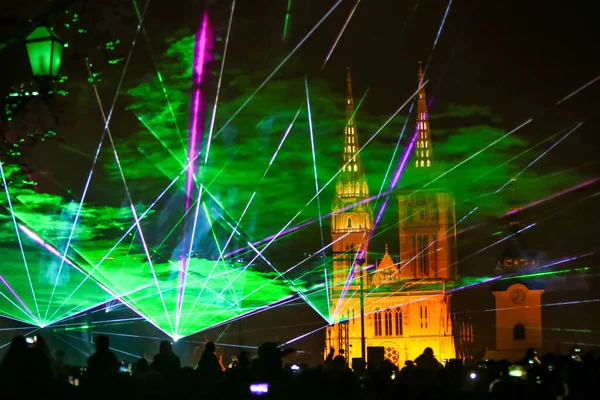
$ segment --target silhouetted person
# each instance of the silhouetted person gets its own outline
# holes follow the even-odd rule
[[[0,398],[7,399],[12,399],[27,389],[28,367],[28,346],[25,337],[18,335],[13,338],[5,356],[0,364]]]
[[[216,348],[214,342],[207,342],[203,352],[198,363],[195,371],[198,377],[199,382],[205,385],[211,385],[220,381],[223,376],[223,369],[215,352]]]
[[[179,357],[173,352],[171,341],[161,341],[159,349],[159,353],[155,355],[152,363],[151,368],[160,373],[167,385],[175,384],[180,373],[181,365]]]
[[[338,355],[333,358],[332,365],[334,368],[340,370],[340,369],[344,369],[347,365],[346,359],[344,356],[345,351],[341,348]]]
[[[249,353],[246,351],[241,351],[239,356],[238,359],[238,367],[241,368],[246,368],[250,366],[250,360]]]
[[[280,379],[282,375],[283,357],[296,351],[292,349],[281,350],[276,343],[269,342],[261,345],[258,350],[258,357],[254,360],[254,364],[257,374],[257,378],[268,382],[274,380]]]
[[[30,390],[34,391],[31,396],[38,397],[37,395],[47,392],[52,383],[53,377],[52,361],[49,349],[44,339],[40,336],[36,336],[35,341],[29,350],[28,359],[29,364],[28,369],[29,369],[28,374],[32,382],[35,382],[35,385],[31,385]]]
[[[330,365],[332,362],[334,357],[335,351],[333,347],[332,346],[329,350],[329,352],[324,362],[325,365]]]
[[[65,355],[62,350],[58,350],[55,354],[54,365],[53,363],[54,375],[55,379],[61,382],[65,382],[68,380],[69,372],[67,367],[64,361]]]
[[[431,348],[427,347],[420,356],[415,359],[415,363],[418,369],[421,369],[431,371],[435,371],[439,370],[442,366],[441,365],[434,356],[433,350]]]
[[[95,342],[96,352],[88,358],[88,376],[92,384],[93,383],[98,383],[104,380],[109,380],[113,378],[118,374],[119,364],[117,357],[109,348],[109,338],[103,335],[96,336]]]

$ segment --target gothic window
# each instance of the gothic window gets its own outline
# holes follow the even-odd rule
[[[426,157],[429,157],[429,152],[427,149],[426,153]]]
[[[425,147],[428,148],[428,143],[426,140],[425,145]]]
[[[374,335],[377,336],[381,336],[382,334],[381,314],[381,313],[378,309],[374,314]]]
[[[351,228],[352,226],[352,222],[350,216],[347,221],[348,221],[348,226],[346,227]]]
[[[423,239],[420,235],[419,237],[418,235],[417,240],[415,252],[416,265],[415,269],[416,269],[415,273],[418,272],[422,272],[422,266],[423,258],[422,249],[423,243]]]
[[[421,151],[421,157],[424,157],[424,153],[425,152]]]
[[[425,130],[426,128],[426,122],[423,122],[423,126]]]
[[[431,163],[431,161],[429,160],[427,160],[427,167],[430,167]]]
[[[424,136],[424,135],[422,131],[421,130],[420,134],[421,140]]]
[[[416,167],[419,167],[419,162],[417,159],[416,163]]]
[[[351,147],[349,146],[347,146],[347,153],[350,153],[351,151]]]
[[[423,329],[427,329],[428,327],[428,313],[427,306],[420,306],[420,327]]]
[[[384,312],[384,320],[385,336],[391,336],[392,334],[392,313],[390,309],[386,309]]]
[[[357,172],[358,169],[357,164],[354,164],[354,172]]]
[[[516,324],[513,329],[513,340],[525,340],[526,337],[525,328],[523,324]]]
[[[398,336],[402,336],[403,334],[403,317],[402,312],[400,306],[395,309],[394,315],[395,323],[395,335]]]
[[[436,260],[438,248],[438,245],[436,236],[434,236],[432,237],[433,241],[433,267],[435,275],[437,276],[437,265]]]
[[[355,152],[356,150],[355,146],[352,146],[352,151]]]
[[[429,265],[428,254],[429,256],[428,247],[428,237],[424,235],[422,245],[423,245],[422,254],[422,274],[427,275],[429,271]]]
[[[420,163],[421,167],[424,167],[424,162],[422,159]]]

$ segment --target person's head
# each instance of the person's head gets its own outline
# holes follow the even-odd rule
[[[205,345],[205,347],[204,352],[209,353],[213,353],[216,351],[216,347],[214,343],[212,342],[207,342]]]
[[[168,354],[172,353],[172,345],[170,341],[163,341],[160,343],[159,352],[161,354]]]
[[[96,335],[95,343],[96,351],[108,351],[109,349],[109,339],[107,336],[103,335],[98,335],[97,337]]]
[[[148,367],[149,367],[147,360],[144,358],[139,358],[135,365],[135,371],[138,372],[144,372],[148,371]]]
[[[536,357],[537,353],[535,349],[531,348],[528,348],[526,352],[526,357],[528,358],[532,358]]]
[[[16,335],[12,340],[9,348],[5,356],[4,360],[15,360],[20,358],[24,358],[25,355],[28,351],[28,346],[25,337],[21,335]]]
[[[249,365],[250,361],[250,357],[248,352],[246,351],[241,351],[239,356],[238,359],[238,364],[242,366],[244,366]]]
[[[424,349],[423,354],[423,355],[433,357],[434,355],[434,354],[433,350],[429,347],[428,347]]]

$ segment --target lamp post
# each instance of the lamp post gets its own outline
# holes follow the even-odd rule
[[[15,113],[20,110],[33,98],[39,94],[43,97],[51,93],[51,84],[54,79],[58,77],[63,54],[64,42],[53,33],[52,29],[45,26],[39,26],[34,29],[29,34],[24,40],[33,75],[37,81],[39,86],[39,90],[26,90],[22,89],[7,96],[0,97],[0,120],[7,118],[9,121]]]
[[[58,76],[58,72],[61,64],[64,45],[63,41],[55,35],[51,29],[45,26],[39,26],[33,30],[31,34],[26,37],[25,42],[32,70],[34,76],[39,77],[49,77],[54,78]]]
[[[362,265],[365,263],[364,253],[361,253],[360,258],[356,260],[357,265],[360,271],[360,309],[361,331],[361,358],[366,362],[366,348],[365,325],[364,302],[364,273]]]
[[[50,82],[58,76],[62,59],[63,49],[65,45],[63,41],[55,35],[51,28],[44,26],[38,26],[26,37],[25,42],[26,48],[34,77],[40,80],[42,86],[47,89]]]

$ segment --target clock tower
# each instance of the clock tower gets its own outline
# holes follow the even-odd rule
[[[493,358],[514,360],[522,358],[528,348],[540,349],[542,345],[542,331],[541,300],[543,289],[530,288],[522,283],[513,283],[504,290],[493,290],[496,308],[495,322],[496,328],[496,350]]]
[[[487,353],[486,358],[495,359],[506,359],[513,361],[523,358],[527,349],[532,348],[538,350],[543,346],[542,323],[542,303],[543,285],[538,280],[518,278],[525,273],[533,270],[539,265],[536,255],[528,251],[520,238],[519,233],[522,228],[519,219],[519,208],[513,206],[510,224],[511,235],[506,249],[498,261],[496,267],[505,276],[494,284],[492,293],[495,299],[495,350]]]

